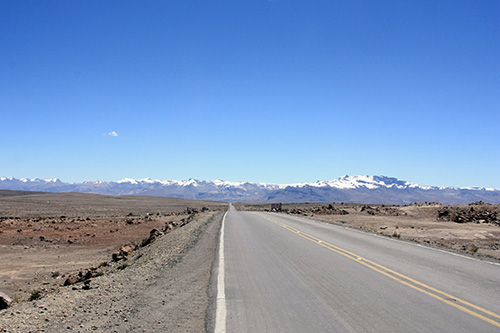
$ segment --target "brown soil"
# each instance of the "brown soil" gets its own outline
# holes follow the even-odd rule
[[[0,310],[0,332],[59,332],[63,331],[86,332],[201,332],[205,331],[209,306],[214,302],[213,296],[208,293],[213,262],[223,213],[208,211],[203,213],[198,213],[186,223],[166,233],[147,245],[142,246],[122,260],[97,269],[102,274],[68,286],[61,286],[51,293],[41,292],[39,300],[25,301],[4,310]]]
[[[326,222],[338,224],[371,232],[390,237],[394,237],[465,254],[492,261],[500,261],[500,205],[491,205],[480,202],[475,204],[456,206],[444,206],[437,203],[417,204],[405,206],[347,204],[330,204],[318,203],[296,204],[282,204],[282,212],[306,216]],[[271,204],[234,204],[238,210],[271,210]]]
[[[111,254],[125,244],[138,245],[154,228],[161,230],[167,223],[184,221],[195,212],[226,210],[226,204],[214,202],[154,197],[118,197],[76,193],[65,193],[61,194],[2,191],[0,197],[0,278],[1,290],[19,302],[28,300],[33,289],[44,293],[56,290],[69,275],[82,270],[96,267],[101,263],[111,261]]]

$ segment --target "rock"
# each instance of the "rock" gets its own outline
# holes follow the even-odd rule
[[[85,282],[84,280],[84,286],[81,288],[84,290],[88,290],[92,289],[91,285],[90,284],[91,281],[90,280],[86,280]]]
[[[0,310],[8,308],[12,303],[12,299],[6,294],[0,291]]]
[[[129,255],[134,251],[132,247],[128,245],[125,245],[120,248],[120,253],[125,256],[128,256]]]
[[[150,236],[148,237],[152,240],[154,240],[159,237],[163,234],[162,232],[154,228],[150,232]]]
[[[500,214],[500,210],[496,207],[492,205],[484,204],[476,204],[474,207],[468,206],[469,208],[462,206],[446,206],[442,208],[438,211],[437,219],[441,221],[450,221],[458,223],[490,223],[500,225],[499,220]]]
[[[83,276],[83,280],[87,280],[95,276],[94,275],[92,272],[93,271],[88,270],[90,271],[87,271],[85,275]]]
[[[163,232],[160,231],[154,228],[154,229],[151,230],[150,233],[149,237],[143,240],[141,246],[143,247],[148,245],[153,242],[159,237],[163,235]]]
[[[40,300],[37,300],[33,303],[34,307],[42,309],[48,310],[48,305],[44,302]]]
[[[478,201],[476,202],[470,203],[469,206],[476,205],[489,205],[489,204],[483,201]]]
[[[113,262],[114,261],[118,261],[124,258],[119,252],[114,252],[112,255]]]
[[[80,277],[76,276],[71,276],[67,279],[66,279],[63,285],[66,286],[72,285],[79,282],[80,281]]]
[[[173,225],[169,223],[168,225],[167,223],[163,229],[163,231],[167,233],[173,230]]]

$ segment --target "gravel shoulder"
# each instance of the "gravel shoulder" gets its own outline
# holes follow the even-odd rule
[[[193,221],[164,235],[151,244],[136,251],[125,261],[114,263],[108,269],[105,275],[93,278],[86,286],[81,282],[71,286],[61,287],[37,300],[22,302],[0,312],[0,332],[55,332],[64,331],[87,332],[91,331],[104,332],[200,332],[204,331],[209,298],[208,291],[211,271],[223,212],[207,212],[198,214]]]

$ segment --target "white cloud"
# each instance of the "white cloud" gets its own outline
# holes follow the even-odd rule
[[[109,136],[116,137],[118,136],[118,133],[115,131],[111,131],[113,132],[108,133]]]

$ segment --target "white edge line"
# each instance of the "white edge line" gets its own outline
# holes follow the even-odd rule
[[[220,239],[219,246],[217,285],[216,315],[215,318],[215,327],[214,332],[219,333],[226,332],[226,306],[225,295],[224,272],[224,232],[225,220],[228,210],[224,216],[222,221],[219,239]]]

